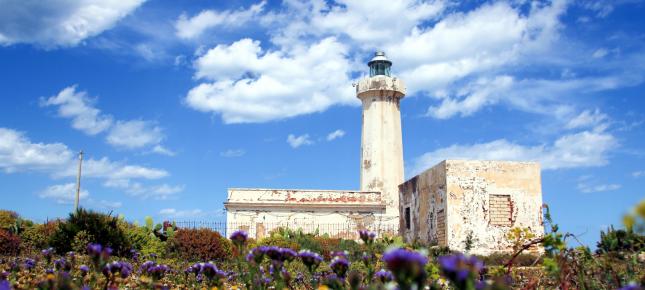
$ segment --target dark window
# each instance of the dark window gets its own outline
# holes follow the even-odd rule
[[[405,217],[406,229],[410,229],[411,220],[410,213],[410,207],[406,207],[405,212]]]

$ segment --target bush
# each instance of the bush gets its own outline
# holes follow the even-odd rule
[[[44,225],[35,224],[33,226],[25,228],[20,234],[20,236],[22,241],[21,248],[26,251],[35,251],[40,250],[47,247],[48,239],[44,232]]]
[[[645,249],[645,236],[640,235],[631,230],[621,230],[623,229],[615,230],[612,226],[606,231],[608,232],[601,231],[601,237],[597,244],[597,253],[609,253],[624,252],[637,253]]]
[[[13,226],[14,226],[19,217],[18,214],[12,211],[6,210],[0,210],[0,229],[8,230]]]
[[[65,253],[72,250],[72,243],[79,232],[84,231],[86,237],[93,237],[92,242],[111,247],[114,251],[114,255],[122,256],[128,253],[130,249],[130,244],[125,234],[118,225],[118,219],[109,215],[86,210],[82,208],[71,214],[68,220],[60,223],[57,230],[52,236],[50,240],[50,245],[55,248],[59,254]]]
[[[225,260],[231,258],[231,251],[232,245],[229,240],[221,236],[218,232],[207,229],[180,229],[175,232],[173,239],[169,240],[167,246],[170,253],[180,258],[193,261]]]
[[[10,233],[9,231],[0,228],[0,255],[5,255],[14,256],[19,254],[21,241],[19,237]]]
[[[508,253],[501,252],[497,252],[491,254],[487,256],[477,256],[483,261],[485,265],[490,266],[502,266],[506,264],[511,258],[512,254]],[[522,253],[515,258],[513,265],[516,266],[529,266],[536,265],[541,262],[541,258],[537,255],[525,253]]]

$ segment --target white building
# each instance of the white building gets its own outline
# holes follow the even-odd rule
[[[228,189],[228,198],[224,205],[227,211],[227,231],[242,229],[249,231],[251,236],[261,238],[277,227],[301,228],[306,231],[316,231],[339,237],[354,238],[357,229],[371,229],[381,233],[402,234],[407,241],[417,240],[462,249],[463,240],[470,234],[474,242],[474,252],[485,252],[509,249],[503,241],[506,234],[512,227],[526,227],[541,235],[541,196],[539,166],[535,163],[490,162],[478,161],[445,161],[404,183],[404,172],[400,109],[399,104],[406,91],[403,81],[390,75],[391,63],[382,52],[377,52],[369,63],[370,75],[355,84],[357,97],[362,101],[362,126],[360,172],[360,190],[239,189],[235,188]]]

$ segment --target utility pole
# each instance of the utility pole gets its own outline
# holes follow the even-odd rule
[[[81,172],[82,168],[83,154],[83,152],[82,149],[79,153],[78,173],[77,176],[77,185],[76,189],[75,202],[74,211],[76,212],[78,211],[80,195]]]

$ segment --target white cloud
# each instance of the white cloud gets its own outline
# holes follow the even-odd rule
[[[170,174],[165,170],[137,165],[131,165],[120,162],[111,161],[106,157],[99,159],[93,159],[91,158],[83,161],[82,173],[84,177],[103,178],[101,179],[116,180],[143,179],[148,179],[152,180],[166,177]],[[62,170],[53,172],[54,177],[72,177],[77,175],[77,169],[75,164],[75,160],[72,160],[72,166],[68,166]]]
[[[464,116],[470,115],[487,105],[497,103],[501,96],[498,92],[507,90],[513,83],[513,78],[509,76],[498,76],[493,79],[481,78],[461,89],[454,98],[444,98],[442,102],[439,106],[431,106],[428,110],[428,115],[432,116],[439,119],[445,119],[453,116],[457,114]],[[455,100],[459,98],[462,100]]]
[[[9,173],[19,171],[30,171],[34,170],[49,171],[68,165],[74,155],[67,146],[61,143],[52,143],[48,144],[42,143],[33,143],[21,132],[6,128],[0,128],[0,169]]]
[[[168,156],[175,156],[176,154],[175,152],[168,149],[161,145],[158,144],[153,147],[152,152],[155,153]]]
[[[313,144],[313,141],[311,141],[309,135],[307,134],[296,136],[292,134],[289,134],[287,138],[287,143],[293,148],[297,148],[304,145],[309,145]]]
[[[594,52],[592,55],[593,58],[601,58],[607,55],[608,54],[608,50],[604,48],[600,48],[595,51]]]
[[[614,191],[620,189],[622,186],[619,184],[607,184],[591,185],[585,182],[580,182],[582,183],[578,183],[577,187],[581,192],[586,193],[603,192],[610,191]]]
[[[198,37],[203,34],[206,30],[221,26],[225,26],[229,27],[240,26],[246,23],[263,11],[266,2],[262,1],[249,7],[248,9],[240,9],[235,11],[229,10],[222,11],[210,10],[204,10],[194,16],[189,18],[185,13],[181,14],[177,21],[175,23],[176,34],[179,38],[186,39],[193,39]]]
[[[220,151],[220,156],[223,157],[229,158],[240,157],[246,154],[245,150],[241,149],[228,149],[228,150],[221,152]]]
[[[645,177],[645,171],[636,171],[632,172],[632,175],[634,178]]]
[[[123,190],[126,194],[143,199],[151,198],[157,200],[166,200],[174,198],[176,195],[184,190],[184,186],[182,185],[172,186],[167,184],[155,185],[146,185],[140,182],[132,182],[127,179],[110,179],[105,182],[104,186]]]
[[[568,168],[591,167],[603,166],[607,164],[609,152],[618,145],[614,136],[606,132],[598,131],[583,131],[578,133],[568,134],[560,137],[552,144],[544,144],[531,146],[521,145],[504,139],[500,139],[485,143],[462,145],[457,144],[426,153],[415,159],[410,171],[413,176],[435,165],[445,159],[499,160],[524,161],[539,161],[543,170],[552,170]]]
[[[72,127],[89,135],[95,135],[102,132],[108,132],[106,139],[107,143],[116,147],[128,149],[136,149],[146,147],[153,147],[149,152],[173,157],[175,153],[160,144],[165,138],[162,128],[157,126],[155,122],[143,120],[117,121],[110,115],[104,114],[98,109],[94,105],[96,98],[89,98],[87,92],[83,91],[76,91],[77,86],[73,85],[62,90],[55,96],[45,99],[41,99],[40,106],[58,106],[58,116],[72,119]]]
[[[581,128],[590,127],[594,127],[608,120],[608,116],[606,114],[602,113],[597,109],[593,111],[589,110],[585,110],[577,116],[573,118],[564,126],[568,129]]]
[[[87,92],[83,91],[76,92],[76,84],[62,90],[55,96],[45,99],[41,99],[41,106],[58,106],[58,116],[72,119],[72,127],[85,133],[91,135],[95,135],[108,129],[112,124],[112,116],[102,114],[100,110],[94,107],[94,101],[87,96]]]
[[[191,218],[195,217],[204,216],[206,213],[200,209],[186,210],[178,210],[174,208],[168,208],[160,210],[159,214],[166,217],[177,218]]]
[[[161,128],[157,126],[152,122],[140,120],[132,120],[130,121],[118,121],[112,128],[106,138],[107,142],[112,145],[129,149],[145,147],[153,145],[157,145],[165,138]]]
[[[73,204],[75,200],[76,190],[76,183],[67,183],[65,184],[53,185],[48,187],[38,195],[42,198],[52,199],[61,204]],[[82,188],[79,194],[79,199],[82,200],[86,199],[89,195],[88,191]]]
[[[185,100],[187,106],[200,111],[220,114],[225,123],[238,123],[263,122],[282,119],[310,113],[323,111],[332,105],[343,104],[357,104],[348,74],[350,70],[350,63],[345,57],[348,49],[334,38],[327,38],[307,46],[300,46],[292,51],[263,51],[259,42],[248,39],[242,39],[230,45],[219,45],[209,50],[195,61],[196,78],[211,81],[202,83],[190,90]]]
[[[328,134],[326,138],[328,142],[336,139],[338,138],[342,138],[346,133],[346,132],[340,129],[338,129]]]
[[[43,1],[37,0],[0,0],[0,45],[10,45],[18,43],[28,43],[35,44],[48,48],[59,46],[74,46],[87,39],[113,27],[115,23],[129,14],[136,8],[140,6],[145,0],[90,0],[77,1],[57,0]]]

